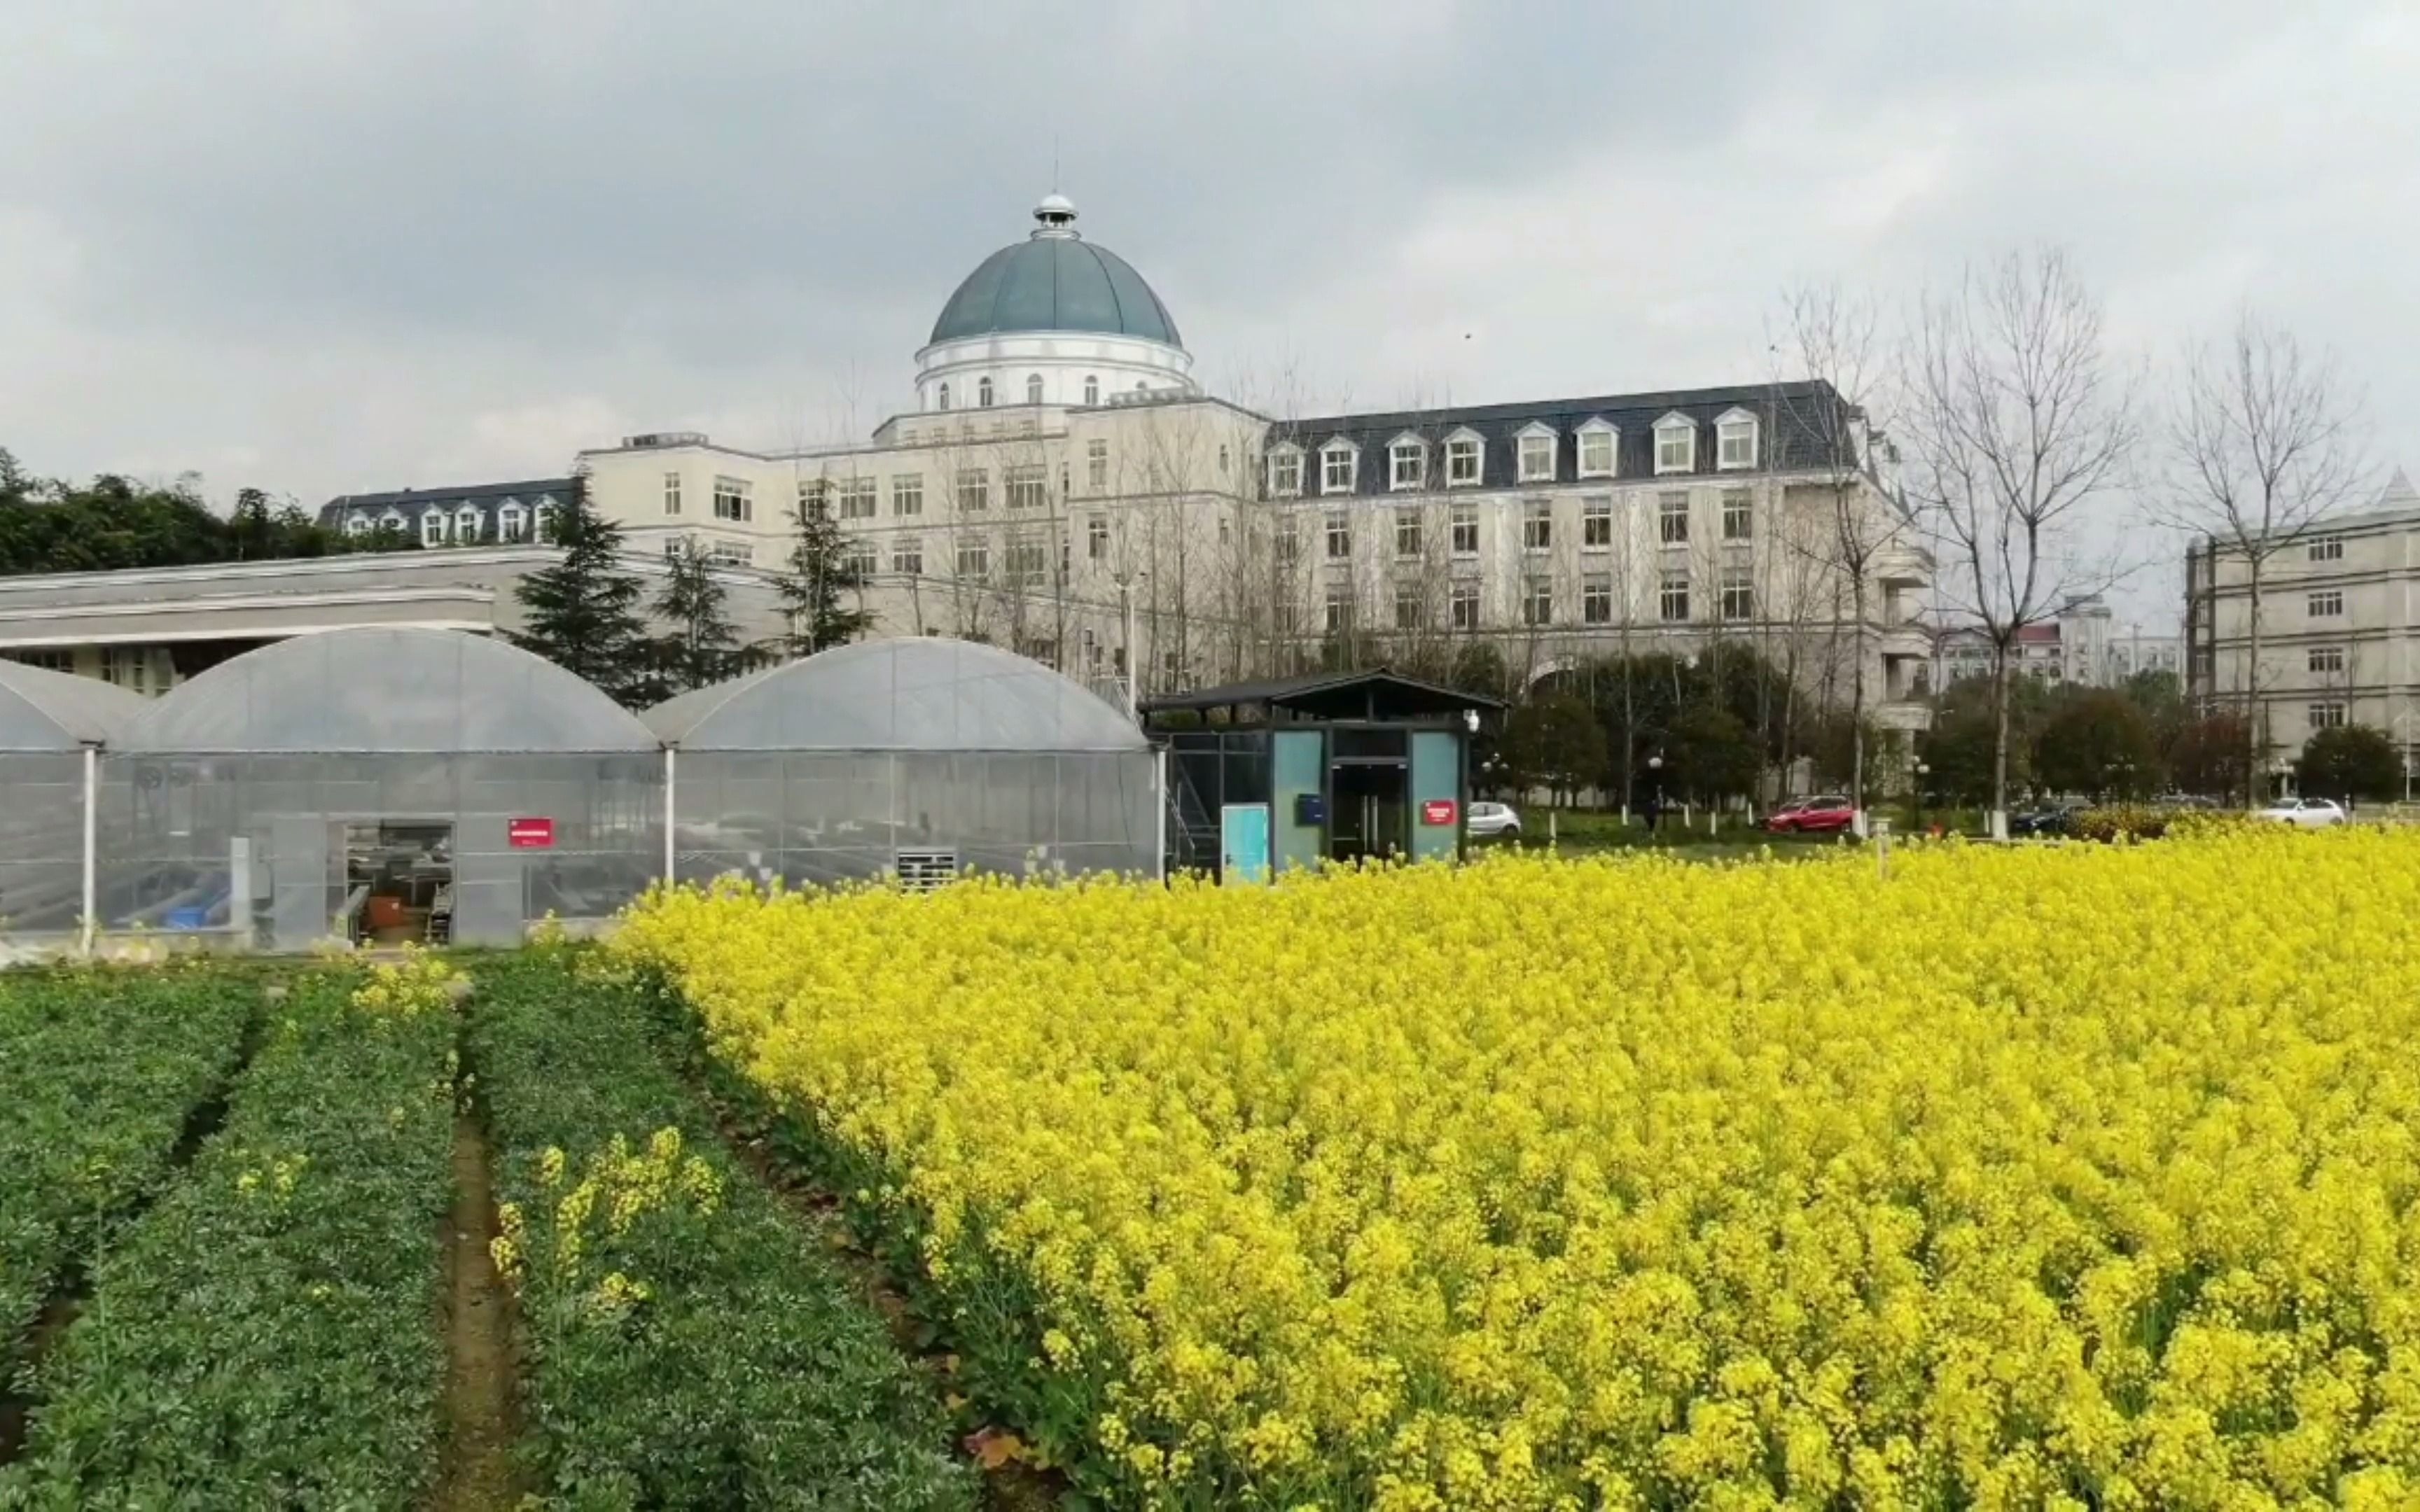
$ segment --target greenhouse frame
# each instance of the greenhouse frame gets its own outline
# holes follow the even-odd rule
[[[1138,726],[1095,693],[1043,665],[989,645],[935,636],[852,643],[682,695],[645,712],[644,720],[663,744],[675,823],[666,871],[686,883],[737,872],[760,883],[813,887],[896,873],[913,886],[935,883],[969,870],[1019,875],[1078,871],[1162,875],[1165,845],[1160,757]]]
[[[856,643],[680,696],[637,716],[557,665],[499,640],[454,631],[368,626],[311,633],[246,652],[150,702],[96,681],[0,660],[0,945],[39,949],[156,934],[184,945],[294,951],[324,942],[515,945],[546,918],[582,927],[605,920],[663,876],[700,883],[735,872],[763,885],[815,886],[888,876],[923,887],[970,870],[1030,875],[1092,872],[1163,876],[1166,832],[1162,756],[1125,714],[1077,682],[1000,648],[928,637]]]

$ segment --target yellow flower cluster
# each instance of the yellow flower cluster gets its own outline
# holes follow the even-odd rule
[[[687,1154],[679,1129],[665,1126],[650,1136],[644,1151],[635,1151],[619,1134],[591,1158],[580,1178],[556,1202],[548,1244],[552,1275],[561,1283],[576,1283],[592,1236],[617,1241],[646,1212],[675,1207],[708,1217],[721,1206],[721,1178],[706,1162]],[[499,1207],[499,1236],[490,1242],[490,1254],[500,1274],[517,1285],[532,1249],[525,1218],[518,1204],[504,1203]],[[622,1311],[648,1295],[646,1287],[617,1271],[606,1275],[591,1298],[603,1311]],[[562,1186],[570,1171],[564,1150],[549,1146],[538,1157],[540,1180],[551,1191]]]
[[[407,947],[401,961],[374,965],[350,998],[355,1007],[370,1012],[407,1018],[449,1009],[467,984],[467,979],[441,957]]]
[[[2420,1507],[2420,833],[2261,831],[2133,846],[1915,847],[1884,876],[1866,859],[1710,868],[1643,856],[1334,874],[1259,889],[971,882],[932,895],[669,893],[638,909],[615,947],[677,981],[727,1059],[875,1171],[866,1187],[895,1236],[920,1240],[939,1294],[970,1319],[1005,1295],[1030,1299],[1036,1366],[1090,1403],[1082,1456],[1133,1502],[1448,1509],[1609,1506]]]

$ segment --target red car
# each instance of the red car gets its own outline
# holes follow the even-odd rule
[[[1851,800],[1843,795],[1822,795],[1785,804],[1769,816],[1764,826],[1769,832],[1807,834],[1838,832],[1850,828],[1856,811]]]

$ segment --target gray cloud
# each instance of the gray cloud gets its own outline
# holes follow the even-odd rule
[[[2420,22],[2406,4],[1946,7],[1894,0],[1854,8],[1393,3],[902,6],[176,4],[96,1],[16,15],[0,67],[0,440],[44,471],[200,467],[220,488],[254,482],[303,495],[564,466],[570,447],[643,424],[685,424],[770,445],[866,427],[908,393],[908,358],[957,277],[1021,228],[1057,157],[1090,233],[1134,259],[1168,299],[1213,381],[1311,403],[1493,398],[1763,377],[1765,323],[1779,285],[1837,275],[1893,301],[2012,240],[2068,243],[2106,295],[2121,340],[2161,357],[2250,298],[2337,349],[2369,389],[2381,458],[2420,463],[2420,382],[2408,251],[2420,232]]]

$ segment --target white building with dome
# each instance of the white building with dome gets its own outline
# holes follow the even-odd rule
[[[1598,656],[1745,642],[1794,668],[1814,696],[1845,696],[1845,658],[1861,644],[1877,723],[1904,732],[1922,726],[1931,645],[1921,622],[1931,562],[1911,537],[1876,558],[1862,636],[1842,618],[1853,595],[1825,561],[1834,496],[1819,437],[1864,444],[1862,419],[1823,384],[1797,383],[1573,396],[1390,412],[1273,416],[1202,390],[1171,308],[1129,262],[1078,232],[1076,207],[1055,194],[1036,207],[1029,234],[983,258],[948,296],[912,363],[914,406],[847,444],[771,451],[684,430],[638,434],[580,453],[570,477],[344,496],[322,508],[328,524],[400,534],[420,550],[149,574],[72,574],[0,583],[0,652],[158,692],[226,655],[280,636],[356,624],[423,625],[506,633],[520,625],[513,582],[551,554],[529,537],[577,488],[622,526],[652,589],[668,553],[691,549],[725,565],[744,634],[778,631],[767,578],[787,561],[799,510],[824,509],[838,524],[877,633],[956,636],[1010,647],[1118,696],[1240,680],[1346,660],[1438,673],[1476,642],[1494,645],[1515,674],[1532,677]],[[1853,485],[1854,501],[1895,529],[1890,504]]]

